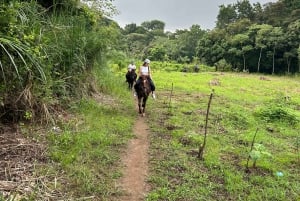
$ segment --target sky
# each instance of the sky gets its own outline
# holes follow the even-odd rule
[[[201,29],[214,29],[220,5],[224,5],[233,4],[237,2],[237,0],[114,0],[113,3],[116,7],[120,14],[114,16],[113,18],[123,29],[125,25],[133,23],[140,25],[142,22],[154,20],[159,20],[165,23],[165,31],[169,31],[173,32],[177,29],[188,29],[194,24],[200,25]],[[275,2],[278,0],[249,0],[251,4],[258,2],[262,5],[269,2]]]

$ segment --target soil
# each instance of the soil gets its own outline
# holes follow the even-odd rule
[[[34,191],[35,184],[39,178],[35,178],[34,172],[35,168],[46,160],[46,153],[45,155],[46,148],[40,143],[24,136],[16,125],[6,125],[0,124],[0,196],[9,197],[14,194],[16,201],[20,195],[29,194]],[[38,132],[33,130],[29,132]]]
[[[120,185],[124,193],[123,197],[122,195],[119,200],[124,201],[139,201],[144,200],[145,196],[149,189],[146,182],[147,177],[148,173],[148,158],[149,140],[148,135],[149,137],[149,129],[147,125],[144,117],[139,116],[136,121],[134,126],[133,131],[135,138],[128,142],[128,146],[126,152],[122,158],[123,163],[124,165],[123,176],[120,181]]]

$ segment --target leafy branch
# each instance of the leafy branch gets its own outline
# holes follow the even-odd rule
[[[252,140],[251,146],[247,161],[246,168],[246,172],[248,173],[250,172],[249,165],[250,158],[253,162],[252,168],[256,168],[256,164],[257,160],[261,159],[264,155],[265,156],[271,157],[272,156],[266,149],[263,144],[257,143],[255,143],[256,135],[257,137],[258,128],[257,128]]]

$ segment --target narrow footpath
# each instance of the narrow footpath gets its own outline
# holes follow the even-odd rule
[[[148,139],[149,133],[149,128],[145,121],[145,117],[138,116],[137,120],[134,125],[133,132],[136,137],[129,141],[127,150],[122,159],[124,166],[123,176],[120,181],[120,186],[124,192],[124,196],[120,197],[119,201],[144,201],[148,189],[146,181],[148,173],[148,161],[149,137]]]

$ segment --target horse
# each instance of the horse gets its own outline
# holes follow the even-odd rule
[[[136,70],[130,70],[132,71],[128,71],[126,74],[126,82],[128,82],[128,89],[131,90],[132,90],[133,86],[133,85],[136,81],[137,77],[137,75],[135,71]]]
[[[139,85],[139,86],[136,87],[137,91],[136,89],[138,100],[139,114],[142,114],[142,116],[145,116],[145,110],[146,104],[148,97],[151,92],[151,89],[149,80],[148,80],[147,76],[141,76],[141,81]]]

